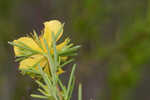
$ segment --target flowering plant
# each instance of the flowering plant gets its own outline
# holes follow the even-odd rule
[[[16,61],[20,62],[19,63],[19,68],[20,72],[24,75],[28,75],[35,80],[35,81],[39,86],[38,91],[42,94],[31,94],[32,97],[36,98],[40,98],[50,100],[70,100],[74,86],[75,82],[75,78],[74,74],[76,65],[74,63],[71,73],[70,78],[68,84],[68,86],[63,85],[62,79],[61,81],[59,77],[62,73],[64,73],[63,67],[68,64],[75,60],[70,57],[77,55],[76,51],[81,47],[79,45],[75,46],[71,43],[69,38],[65,39],[63,43],[57,44],[58,39],[59,40],[63,33],[63,28],[64,24],[62,24],[57,20],[51,20],[53,21],[48,21],[44,23],[44,28],[41,32],[41,34],[39,37],[34,30],[31,36],[22,37],[12,42],[9,42],[9,44],[13,45],[16,58]],[[81,83],[79,86],[79,100],[81,100],[82,97],[81,92]]]

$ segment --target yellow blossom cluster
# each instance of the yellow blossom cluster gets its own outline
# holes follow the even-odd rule
[[[16,44],[22,43],[22,47],[24,44],[25,46],[30,48],[35,51],[39,52],[40,53],[30,54],[30,52],[26,52],[21,48],[17,46],[14,46],[14,50],[15,54],[16,57],[20,57],[25,54],[28,55],[32,55],[30,56],[29,56],[19,62],[19,69],[26,69],[35,68],[33,69],[38,70],[38,65],[39,65],[43,68],[46,73],[49,73],[50,71],[50,67],[48,66],[50,66],[48,62],[48,60],[44,55],[43,57],[42,53],[47,53],[46,46],[44,44],[44,39],[46,40],[49,48],[53,47],[52,46],[52,33],[54,33],[55,37],[60,30],[60,33],[56,40],[57,41],[59,40],[63,33],[63,29],[60,28],[63,26],[61,22],[57,20],[50,20],[52,21],[48,21],[44,23],[44,27],[43,32],[39,37],[38,35],[39,41],[41,45],[38,44],[36,40],[32,37],[26,36],[27,37],[22,37],[18,39],[13,41],[13,43],[17,43]],[[61,43],[56,46],[57,51],[59,51],[67,44],[67,40],[69,39],[66,39],[65,41]],[[60,67],[57,72],[59,74],[63,73],[63,71]],[[65,59],[68,57],[61,57],[61,59]],[[49,52],[53,54],[53,50],[52,50]]]

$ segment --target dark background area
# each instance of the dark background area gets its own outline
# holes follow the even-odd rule
[[[29,34],[34,28],[38,31],[43,28],[43,22],[54,19],[60,20],[60,21],[65,23],[63,40],[66,37],[70,37],[73,43],[82,45],[75,62],[78,66],[76,72],[76,86],[80,81],[83,85],[83,100],[150,100],[150,40],[150,0],[0,0],[0,100],[35,100],[30,97],[30,94],[34,92],[37,86],[35,84],[28,76],[23,76],[19,73],[18,68],[18,63],[15,62],[13,47],[8,44],[8,41],[12,41],[22,36]],[[65,82],[68,78],[69,72],[68,72],[61,76]],[[72,99],[73,100],[77,100],[77,85]],[[66,67],[66,71],[69,71],[71,69],[71,65]]]

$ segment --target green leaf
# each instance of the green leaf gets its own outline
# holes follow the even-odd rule
[[[22,42],[18,41],[18,43],[10,42],[8,42],[8,43],[21,49],[22,49],[27,50],[23,52],[26,53],[28,52],[26,51],[30,52],[34,54],[43,54],[41,52],[34,50]],[[24,50],[22,50],[22,51],[23,51]]]
[[[60,79],[58,79],[58,83],[60,86],[64,94],[66,94],[66,88],[62,83]]]
[[[82,84],[79,84],[78,93],[78,100],[82,100]]]
[[[35,98],[48,99],[48,97],[46,96],[34,94],[31,94],[31,97]]]
[[[58,62],[58,58],[56,46],[56,41],[53,31],[52,34],[52,38],[53,42],[52,40],[53,45],[54,55],[54,60],[55,68],[54,66],[56,72],[57,70]]]
[[[74,61],[74,59],[71,59],[65,62],[61,65],[60,64],[60,68],[61,68]]]
[[[38,91],[44,95],[47,96],[49,96],[45,91],[39,88],[38,87]]]
[[[50,65],[50,70],[53,77],[55,72],[54,68],[55,66],[54,67],[54,62],[51,55],[50,51],[51,51],[46,40],[44,38],[44,43],[46,47],[47,53],[46,57],[48,58],[48,61]]]
[[[74,52],[76,51],[80,48],[79,44],[78,46],[73,46],[75,47],[65,49],[59,52],[59,56],[67,56],[65,55],[69,56],[73,56],[77,54],[77,53]]]
[[[73,90],[75,85],[75,77],[73,77],[72,85],[70,89],[70,94],[69,92],[68,100],[70,100],[72,95]]]
[[[66,95],[65,99],[66,97],[66,100],[68,100],[69,95],[72,87],[73,87],[72,82],[73,84],[73,79],[76,66],[76,64],[74,64],[72,70],[69,81],[67,89]]]
[[[45,89],[43,90],[49,92],[48,88],[42,83],[40,81],[36,80],[36,83],[43,89]]]
[[[41,74],[44,81],[48,87],[50,91],[49,93],[53,92],[52,91],[52,87],[51,89],[52,85],[52,84],[47,75],[45,72],[44,73],[42,69],[39,64],[39,69]]]
[[[19,69],[19,70],[24,72],[25,73],[29,72],[30,73],[39,74],[40,76],[40,72],[32,69]]]
[[[31,37],[33,37],[35,41],[42,50],[44,50],[42,46],[42,44],[37,34],[36,33],[34,29],[33,31],[33,36]]]

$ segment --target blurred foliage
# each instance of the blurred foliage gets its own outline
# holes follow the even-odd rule
[[[18,65],[15,65],[13,57],[12,48],[8,47],[7,41],[11,41],[24,34],[20,33],[26,33],[30,32],[34,28],[40,30],[42,26],[41,23],[46,20],[53,19],[59,19],[66,23],[65,28],[65,33],[71,37],[77,44],[82,44],[82,48],[78,56],[78,66],[80,66],[77,75],[79,80],[82,81],[85,87],[83,87],[84,95],[85,100],[91,99],[96,100],[102,99],[103,100],[132,100],[136,99],[137,100],[141,98],[144,100],[150,100],[149,94],[147,94],[149,87],[148,83],[150,83],[149,77],[145,70],[149,70],[150,48],[150,0],[68,0],[61,0],[63,1],[55,0],[21,0],[23,1],[15,0],[12,1],[8,0],[0,0],[0,50],[1,54],[0,59],[0,89],[0,99],[5,100],[30,100],[28,92],[33,91],[32,89],[28,89],[30,84],[34,87],[31,81],[27,78],[22,77],[16,70]],[[143,78],[148,80],[142,85]],[[76,93],[74,96],[74,100],[76,99]],[[146,86],[145,90],[141,89]]]

